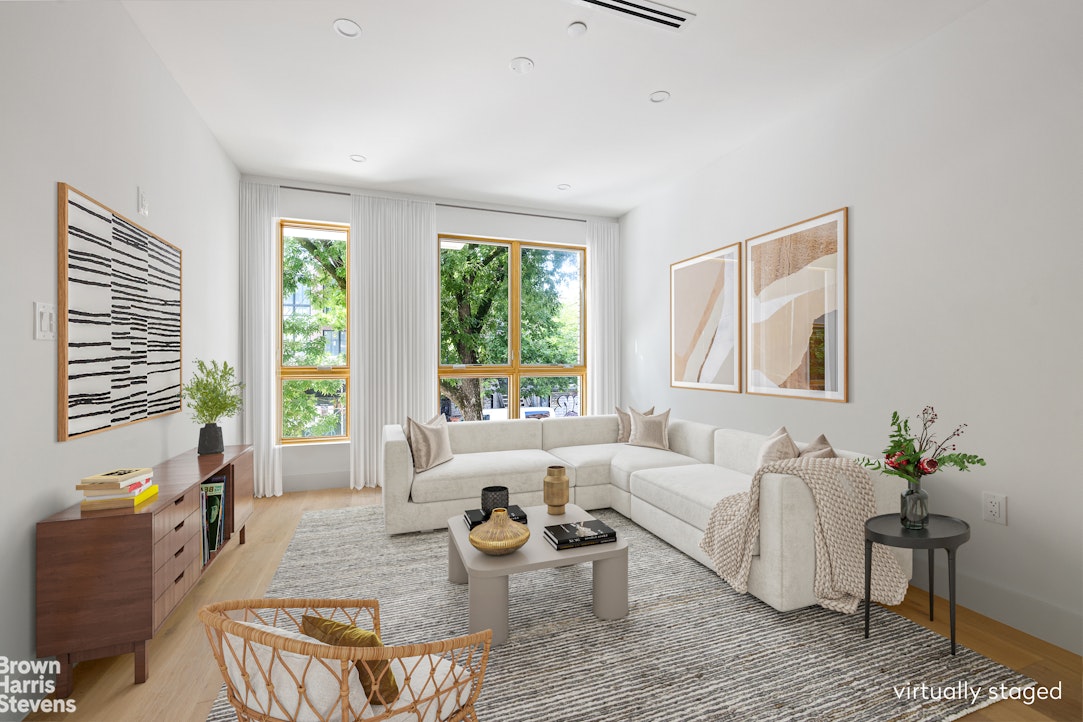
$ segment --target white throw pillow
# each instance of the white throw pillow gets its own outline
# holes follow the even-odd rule
[[[454,458],[451,448],[446,419],[443,414],[439,414],[424,425],[408,417],[406,433],[414,464],[415,472],[422,472],[449,461]]]
[[[801,453],[785,427],[781,427],[771,434],[761,447],[757,466],[761,467],[771,462],[789,459],[798,458]]]
[[[618,418],[618,443],[625,443],[629,441],[631,430],[631,419],[629,411],[635,411],[630,408],[628,412],[618,407],[614,407]],[[650,416],[654,414],[654,405],[651,408],[641,413],[645,416]]]
[[[274,718],[295,719],[299,722],[319,722],[323,720],[342,718],[340,691],[341,687],[340,669],[332,663],[335,671],[303,654],[273,650],[269,646],[248,642],[246,651],[245,641],[240,637],[226,633],[226,644],[233,649],[236,655],[227,648],[224,655],[228,675],[245,705]],[[367,701],[367,696],[352,663],[347,669],[349,696],[350,703],[355,711],[363,709]],[[329,646],[301,633],[251,622],[240,623],[285,638],[323,646]],[[299,679],[304,681],[303,698],[298,689]],[[268,691],[268,681],[274,686],[274,698]],[[244,674],[249,676],[249,685],[245,685]]]
[[[668,450],[668,418],[670,410],[654,415],[643,415],[633,409],[630,411],[631,421],[631,429],[628,444],[633,445]]]
[[[822,433],[818,438],[806,446],[800,453],[800,458],[837,458],[836,452]]]

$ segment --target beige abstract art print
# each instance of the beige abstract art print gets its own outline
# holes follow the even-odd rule
[[[671,303],[671,385],[675,387],[733,392],[741,392],[740,315],[740,257],[741,243],[737,243],[670,265]]]
[[[745,241],[745,321],[747,393],[843,402],[847,401],[847,336],[846,277],[847,209],[843,208]]]

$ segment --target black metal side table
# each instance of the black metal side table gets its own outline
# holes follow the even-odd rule
[[[887,514],[868,519],[865,525],[865,638],[869,638],[871,593],[871,575],[873,542],[893,547],[928,550],[929,577],[928,581],[930,621],[933,620],[934,576],[933,561],[934,551],[937,547],[946,549],[948,560],[948,569],[951,654],[956,655],[956,634],[955,565],[957,548],[970,538],[970,528],[966,521],[944,515],[930,514],[926,529],[912,530],[903,527],[898,514]]]

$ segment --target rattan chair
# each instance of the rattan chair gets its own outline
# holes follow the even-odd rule
[[[300,635],[304,614],[348,623],[380,634],[379,603],[375,600],[289,598],[222,601],[198,610],[227,688],[229,700],[241,722],[338,722],[386,720],[396,722],[477,722],[474,705],[480,693],[491,645],[491,630],[440,641],[405,646],[357,647],[327,645]],[[380,660],[386,660],[399,688],[398,698],[386,704],[375,688],[367,694],[362,687],[359,674],[374,669]],[[372,663],[359,668],[358,662]]]

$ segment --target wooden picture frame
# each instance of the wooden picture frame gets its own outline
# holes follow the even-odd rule
[[[58,186],[58,441],[62,441],[181,411],[181,349],[182,343],[181,250],[62,181]]]
[[[670,359],[672,387],[741,393],[741,243],[735,243],[670,265]]]
[[[847,256],[847,207],[745,240],[745,350],[746,389],[747,393],[840,402],[848,401]]]

